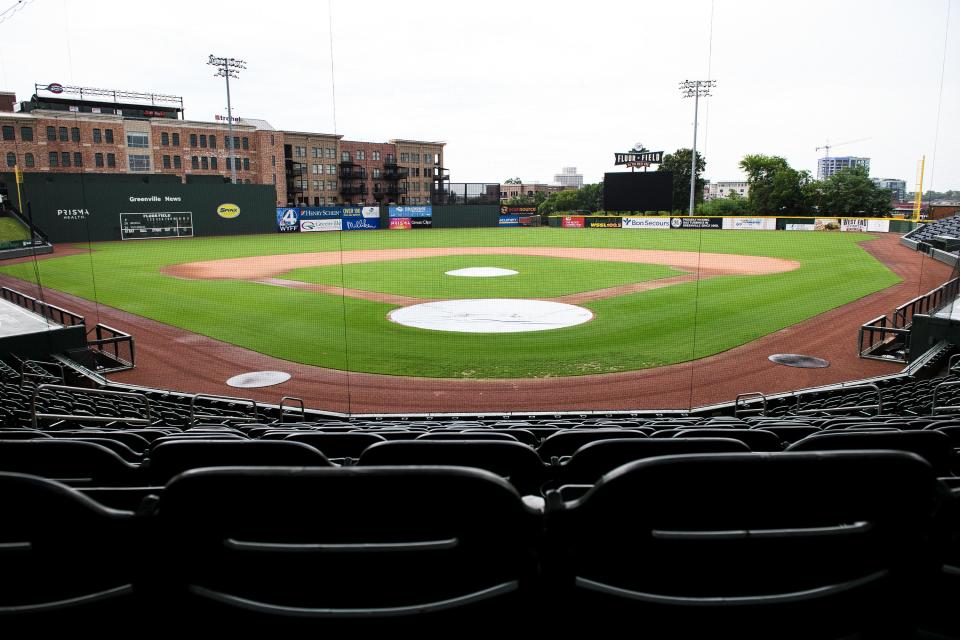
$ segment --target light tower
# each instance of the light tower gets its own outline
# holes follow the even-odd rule
[[[685,80],[679,85],[683,98],[694,97],[695,101],[693,145],[692,149],[690,197],[689,202],[689,211],[688,215],[693,216],[695,208],[696,172],[696,164],[697,155],[696,150],[699,96],[708,97],[710,94],[710,89],[716,86],[716,80],[697,80],[693,81]]]
[[[215,77],[224,77],[226,82],[226,90],[228,114],[228,129],[229,133],[226,146],[228,153],[233,151],[233,125],[229,78],[238,78],[239,71],[246,68],[246,62],[242,60],[232,58],[218,57],[210,54],[207,64],[218,68]],[[231,155],[227,161],[230,162],[232,175],[232,183],[237,184],[236,170],[236,157]]]

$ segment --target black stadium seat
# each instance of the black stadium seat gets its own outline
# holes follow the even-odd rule
[[[330,432],[308,431],[288,435],[282,440],[300,442],[312,446],[329,458],[358,458],[365,448],[373,444],[386,441],[382,436],[375,433],[351,432]]]
[[[618,467],[633,461],[659,456],[700,453],[723,453],[750,452],[749,447],[741,441],[728,438],[710,437],[702,438],[690,438],[648,439],[640,438],[599,440],[585,445],[578,449],[568,461],[559,467],[559,484],[591,484],[599,481],[600,477]]]
[[[373,445],[364,451],[357,463],[361,466],[421,465],[437,465],[470,467],[487,470],[509,480],[519,493],[526,495],[538,494],[540,487],[546,479],[547,469],[537,454],[531,447],[515,441],[485,440],[418,440],[409,441],[390,441]]]
[[[99,485],[112,486],[138,484],[140,477],[139,468],[127,462],[111,450],[96,443],[64,439],[46,438],[48,439],[0,441],[0,471],[30,474],[77,485]]]
[[[715,429],[701,428],[697,429],[682,430],[671,437],[693,438],[706,437],[717,437],[737,439],[745,443],[753,452],[769,452],[782,451],[783,447],[780,438],[774,433],[761,429],[741,429],[737,428]]]
[[[938,475],[951,475],[951,450],[949,438],[944,434],[937,431],[882,431],[878,432],[832,431],[812,435],[789,446],[787,451],[833,451],[857,449],[888,449],[912,452],[927,460]]]
[[[124,624],[123,612],[131,613],[134,576],[133,569],[141,561],[133,513],[106,508],[63,484],[30,475],[0,472],[0,557],[2,561],[0,580],[0,626],[6,637],[17,637],[17,629],[30,629],[29,635],[39,634],[47,625],[70,622],[91,626]]]
[[[559,431],[549,436],[542,441],[537,451],[543,459],[548,461],[552,458],[572,455],[577,449],[588,443],[604,439],[646,438],[647,434],[642,431],[619,429],[572,429]]]
[[[591,491],[551,518],[562,564],[555,569],[564,576],[555,606],[607,624],[640,619],[649,627],[667,621],[677,632],[685,625],[727,624],[741,638],[747,630],[762,631],[761,637],[819,637],[804,626],[824,624],[836,631],[876,625],[898,637],[899,625],[909,626],[915,613],[914,602],[937,569],[929,539],[938,502],[937,482],[930,465],[917,455],[891,451],[846,451],[817,453],[705,454],[653,458],[624,465],[603,477]]]
[[[161,495],[158,510],[164,544],[158,569],[167,588],[164,599],[170,608],[196,619],[197,615],[232,609],[238,615],[257,615],[269,620],[275,632],[285,620],[311,618],[328,631],[340,619],[352,633],[382,621],[392,633],[405,621],[417,624],[451,614],[461,623],[470,611],[507,621],[523,602],[535,570],[533,549],[538,519],[511,486],[493,474],[475,469],[432,467],[333,468],[227,468],[190,471],[175,478]]]
[[[204,440],[196,439],[164,442],[153,447],[149,459],[149,476],[155,484],[164,484],[176,475],[186,470],[204,467],[243,466],[331,466],[330,462],[321,452],[306,444],[291,441],[233,440]]]

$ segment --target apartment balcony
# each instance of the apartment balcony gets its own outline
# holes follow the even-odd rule
[[[342,162],[339,174],[340,178],[346,180],[366,179],[366,172],[365,168],[356,165],[348,167],[345,167]]]
[[[407,179],[409,176],[409,169],[404,167],[399,167],[395,165],[384,165],[384,168],[381,174],[381,178],[385,180],[394,180]]]
[[[367,187],[364,185],[355,186],[351,185],[341,186],[340,193],[345,196],[366,195],[368,192]]]

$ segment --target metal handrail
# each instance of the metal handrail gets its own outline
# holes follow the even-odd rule
[[[941,407],[937,407],[937,396],[940,388],[960,386],[960,381],[947,381],[939,384],[934,388],[931,407],[931,415],[935,415],[940,411],[956,411],[960,410],[960,405],[949,405]]]
[[[951,355],[948,361],[948,365],[947,372],[949,373],[953,371],[955,361],[960,358],[960,352],[955,354]]]
[[[301,422],[306,420],[305,406],[304,402],[301,398],[289,396],[285,396],[281,398],[279,407],[280,409],[280,423],[283,424],[285,415],[284,410],[286,401],[295,401],[299,403],[301,416]]]
[[[804,395],[823,393],[822,391],[811,391],[804,393],[803,392],[795,394],[797,402],[796,407],[797,414],[803,414],[808,415],[818,413],[831,413],[867,409],[875,409],[878,416],[882,415],[883,405],[883,395],[878,385],[871,383],[859,384],[848,387],[840,387],[845,391],[859,389],[873,389],[877,394],[878,399],[876,405],[860,405],[841,407],[800,410],[801,405],[800,398]]]
[[[26,365],[30,364],[51,366],[59,368],[60,371],[59,382],[66,382],[65,375],[64,364],[57,362],[51,362],[35,360],[25,360],[21,361],[20,382],[20,387],[22,390],[24,381],[28,378],[57,378],[56,374],[50,373],[43,374],[25,371]]]
[[[38,424],[38,418],[49,418],[61,420],[77,420],[91,422],[123,422],[129,424],[144,424],[149,426],[152,422],[150,403],[148,397],[144,394],[77,387],[65,385],[47,384],[39,384],[33,391],[30,408],[32,427],[36,429]],[[146,408],[146,418],[132,418],[112,416],[94,416],[67,414],[55,414],[37,413],[36,404],[39,391],[48,389],[87,394],[100,395],[111,397],[123,397],[142,400]]]
[[[762,400],[762,409],[759,410],[761,416],[766,416],[767,406],[767,398],[762,392],[747,392],[736,395],[734,409],[734,417],[739,417],[741,412],[739,408],[741,398],[750,397],[760,397]],[[756,412],[758,409],[744,409],[744,413],[749,412]]]
[[[232,421],[258,421],[258,406],[256,401],[248,398],[235,397],[218,395],[206,394],[201,394],[191,395],[190,406],[190,423],[192,427],[196,422],[196,417],[205,418],[228,419]],[[195,405],[198,398],[244,402],[252,404],[253,408],[253,418],[226,417],[218,414],[197,414]]]

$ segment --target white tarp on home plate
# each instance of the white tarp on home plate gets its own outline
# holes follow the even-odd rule
[[[423,303],[397,309],[389,313],[389,319],[399,324],[422,329],[470,333],[500,333],[540,331],[575,326],[589,321],[594,315],[587,309],[569,304],[537,300],[519,299],[464,299]]]

